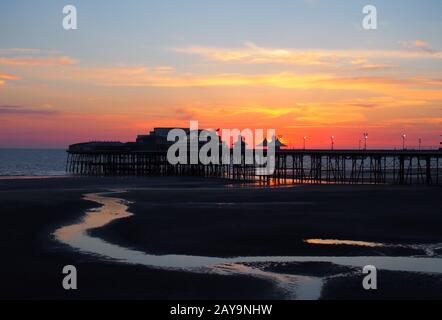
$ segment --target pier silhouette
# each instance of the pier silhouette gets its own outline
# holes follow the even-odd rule
[[[160,128],[154,130],[151,135],[138,137],[137,142],[131,143],[109,142],[94,142],[71,145],[68,150],[68,158],[66,168],[67,172],[75,175],[94,176],[160,176],[166,175],[183,176],[191,176],[226,179],[235,181],[252,182],[266,184],[272,183],[291,184],[385,184],[408,185],[416,184],[429,185],[440,185],[442,181],[442,150],[328,150],[286,149],[276,148],[275,157],[275,171],[270,175],[258,175],[254,152],[253,164],[247,162],[243,151],[240,163],[236,162],[213,164],[169,164],[167,157],[167,133],[169,129]],[[228,150],[233,154],[233,148]]]

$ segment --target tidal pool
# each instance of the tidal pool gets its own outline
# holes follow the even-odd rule
[[[119,190],[103,193],[93,193],[84,195],[84,199],[98,203],[100,208],[88,210],[83,218],[77,223],[61,227],[54,232],[55,239],[82,253],[93,255],[98,258],[111,260],[121,263],[142,265],[154,268],[175,269],[193,272],[215,273],[229,275],[242,274],[271,280],[282,289],[286,297],[306,300],[319,298],[321,293],[323,278],[300,275],[286,274],[265,271],[255,267],[251,267],[250,264],[267,262],[280,263],[327,262],[342,266],[362,268],[367,265],[373,265],[380,269],[386,270],[431,273],[442,273],[442,259],[437,257],[405,257],[371,256],[341,257],[328,256],[262,256],[252,257],[248,256],[231,258],[211,257],[187,255],[153,255],[145,252],[124,247],[89,235],[88,230],[102,227],[116,220],[129,218],[134,215],[129,212],[128,201],[111,195],[119,194],[124,191]],[[349,240],[308,239],[304,242],[314,245],[348,245],[374,247],[386,246],[386,244]],[[440,248],[442,245],[428,245],[427,248]]]

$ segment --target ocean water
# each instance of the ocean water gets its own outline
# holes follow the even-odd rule
[[[0,149],[0,177],[25,177],[48,176],[62,176],[66,175],[65,169],[67,157],[66,151],[61,149]]]

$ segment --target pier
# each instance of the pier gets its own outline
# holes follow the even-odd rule
[[[431,151],[417,150],[277,150],[275,157],[276,167],[274,173],[269,176],[258,176],[255,172],[256,166],[245,164],[222,164],[218,165],[186,164],[171,165],[167,160],[167,150],[150,151],[142,150],[124,145],[109,144],[98,148],[72,146],[68,149],[67,172],[74,175],[91,176],[164,176],[168,175],[183,176],[192,176],[212,178],[221,178],[241,182],[253,182],[265,184],[275,183],[288,184],[383,184],[406,185],[418,184],[425,185],[440,185],[442,181],[442,151],[438,150]]]

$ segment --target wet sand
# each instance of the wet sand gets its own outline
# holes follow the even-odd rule
[[[441,188],[416,188],[369,186],[299,186],[301,187],[260,189],[252,188],[223,188],[196,190],[175,188],[171,190],[137,190],[121,195],[124,199],[134,202],[128,207],[136,215],[130,219],[119,221],[93,232],[97,236],[113,240],[126,246],[141,248],[153,254],[166,254],[170,253],[228,257],[240,256],[287,255],[330,255],[330,246],[313,246],[303,242],[304,239],[341,239],[388,243],[393,244],[442,243],[440,204]],[[337,255],[362,255],[370,253],[397,255],[422,254],[422,251],[405,248],[374,248],[354,246],[334,246],[333,253]]]
[[[303,239],[342,239],[388,243],[442,243],[440,204],[441,188],[361,186],[311,186],[263,189],[247,188],[224,188],[221,181],[209,180],[166,178],[110,178],[102,179],[64,178],[60,179],[0,181],[0,200],[2,219],[0,248],[4,257],[1,265],[2,283],[0,290],[0,298],[118,299],[123,298],[146,299],[278,299],[283,298],[277,288],[269,281],[245,275],[227,276],[155,269],[100,260],[95,257],[78,253],[54,240],[51,234],[58,227],[77,221],[87,209],[98,205],[81,199],[84,194],[112,189],[131,189],[123,198],[134,202],[129,207],[134,216],[93,231],[92,235],[110,242],[155,254],[181,254],[223,257],[269,255],[422,255],[422,250],[406,248],[372,248],[368,247],[311,245],[304,243]],[[328,299],[349,298],[442,298],[439,275],[387,272],[382,273],[384,286],[376,293],[368,295],[352,289],[362,281],[362,275],[356,272],[351,277],[331,279],[324,285],[322,297]],[[78,267],[80,290],[73,292],[63,291],[61,269],[67,263]],[[295,266],[296,273],[330,275],[337,267],[313,263]],[[280,266],[274,266],[272,271],[281,273]],[[409,290],[404,290],[404,282]]]

